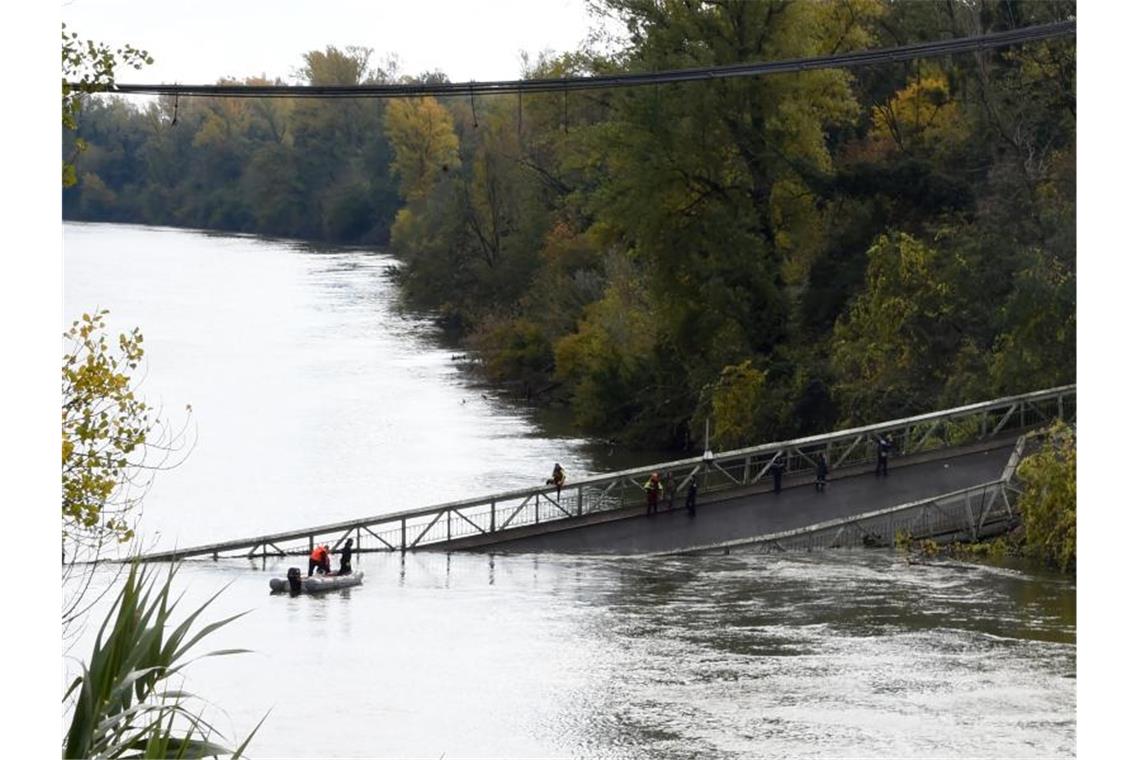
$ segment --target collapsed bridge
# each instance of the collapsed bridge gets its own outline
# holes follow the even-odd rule
[[[915,535],[980,537],[1012,517],[1011,494],[1016,465],[1025,448],[1025,434],[1057,420],[1076,422],[1076,385],[1070,385],[849,429],[651,465],[583,479],[563,486],[520,489],[442,504],[264,535],[135,556],[139,561],[174,561],[188,558],[261,557],[308,554],[316,543],[329,543],[334,550],[351,536],[356,552],[481,550],[499,552],[551,551],[608,554],[661,554],[724,551],[746,546],[773,551],[887,542],[900,529]],[[646,518],[644,483],[652,471],[671,478],[675,490],[662,496],[662,512]],[[874,475],[878,436],[892,435],[894,446],[887,477]],[[820,453],[830,462],[830,482],[821,494],[812,485]],[[697,516],[691,519],[683,509],[685,489],[696,478],[699,492]],[[774,494],[771,469],[778,456],[784,462],[783,491]]]

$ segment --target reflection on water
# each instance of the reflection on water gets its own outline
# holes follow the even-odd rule
[[[778,557],[750,555],[661,559],[599,557],[453,554],[363,555],[365,585],[317,597],[268,594],[268,580],[297,561],[187,562],[178,579],[193,600],[231,582],[213,615],[249,609],[251,613],[220,633],[211,646],[248,646],[255,654],[194,664],[192,688],[215,699],[236,731],[253,725],[271,707],[271,715],[252,745],[256,756],[301,756],[327,751],[340,755],[669,757],[726,756],[752,757],[929,756],[1037,757],[1075,752],[1075,583],[1070,579],[1015,570],[953,564],[909,565],[888,551],[859,551]]]

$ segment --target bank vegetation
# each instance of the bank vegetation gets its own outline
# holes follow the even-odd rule
[[[488,378],[523,395],[570,407],[581,431],[632,444],[685,450],[701,439],[708,418],[718,447],[803,435],[1075,381],[1075,39],[1061,38],[997,50],[858,68],[587,92],[398,100],[160,99],[143,107],[115,98],[89,99],[76,119],[85,145],[74,187],[63,191],[66,218],[185,226],[384,247],[400,256],[403,292],[409,305],[431,311],[464,342]],[[629,39],[603,53],[587,49],[530,60],[525,75],[541,78],[663,70],[822,55],[992,32],[1075,17],[1075,3],[966,2],[601,0],[598,8],[624,21]],[[392,66],[376,66],[370,50],[329,48],[305,53],[298,78],[312,84],[432,80],[438,72],[402,78]]]

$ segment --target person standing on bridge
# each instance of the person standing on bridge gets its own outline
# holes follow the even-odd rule
[[[893,439],[889,433],[887,436],[877,435],[877,458],[875,474],[885,476],[887,475],[888,452],[893,448]]]
[[[653,472],[644,486],[647,494],[647,516],[658,512],[658,502],[662,487],[658,472]]]
[[[309,559],[308,576],[312,576],[315,569],[326,575],[330,573],[330,565],[329,552],[326,545],[322,544],[315,547],[311,554]]]
[[[566,477],[565,472],[559,463],[556,463],[553,470],[552,477],[546,481],[547,485],[554,485],[556,488],[556,499],[560,499],[560,492]]]
[[[770,464],[770,470],[772,474],[773,486],[773,493],[780,494],[782,487],[782,477],[785,467],[782,452],[778,452]]]
[[[664,491],[667,497],[669,511],[673,511],[675,507],[675,504],[677,485],[672,472],[667,472],[667,473],[664,479]]]
[[[685,504],[689,517],[695,517],[698,486],[697,481],[697,477],[694,473],[690,477]]]
[[[829,469],[826,454],[820,451],[816,466],[816,475],[815,488],[817,492],[823,492],[826,486]]]

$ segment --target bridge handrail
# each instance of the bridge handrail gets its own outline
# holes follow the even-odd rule
[[[848,516],[833,518],[808,525],[761,535],[704,544],[683,549],[648,553],[647,557],[697,554],[775,542],[841,527],[845,525],[871,521],[878,517],[904,512],[928,505],[947,501],[996,488],[1004,490],[1010,488],[1025,453],[1028,442],[1033,435],[1023,434],[1017,440],[1001,475],[997,479],[883,508]]]
[[[719,463],[760,454],[768,454],[855,438],[870,433],[990,411],[1041,400],[1067,397],[1076,393],[1076,385],[1072,384],[968,405],[831,432],[715,453],[711,458],[699,456],[642,466],[584,478],[563,485],[562,490],[569,491],[609,485],[631,478],[647,477],[650,472]],[[366,526],[397,523],[485,505],[554,493],[556,489],[552,485],[517,489],[417,508],[345,520],[306,528],[184,548],[153,552],[138,559],[170,558],[209,554],[294,540]]]
[[[1076,391],[1076,384],[1064,386],[967,405],[888,421],[775,443],[766,444],[723,452],[716,455],[716,459],[729,459],[756,453],[774,452],[783,448],[800,447],[824,442],[829,440],[843,438],[925,422],[978,413],[1008,406],[1012,404],[1054,398],[1060,395],[1073,395]]]
[[[703,553],[730,548],[735,548],[785,539],[820,531],[860,521],[867,521],[877,517],[913,509],[929,504],[947,500],[992,488],[1007,486],[1007,481],[1003,478],[976,484],[960,489],[918,499],[912,501],[854,515],[834,518],[805,526],[772,533],[693,546],[684,549],[649,553],[641,556],[665,556]]]

